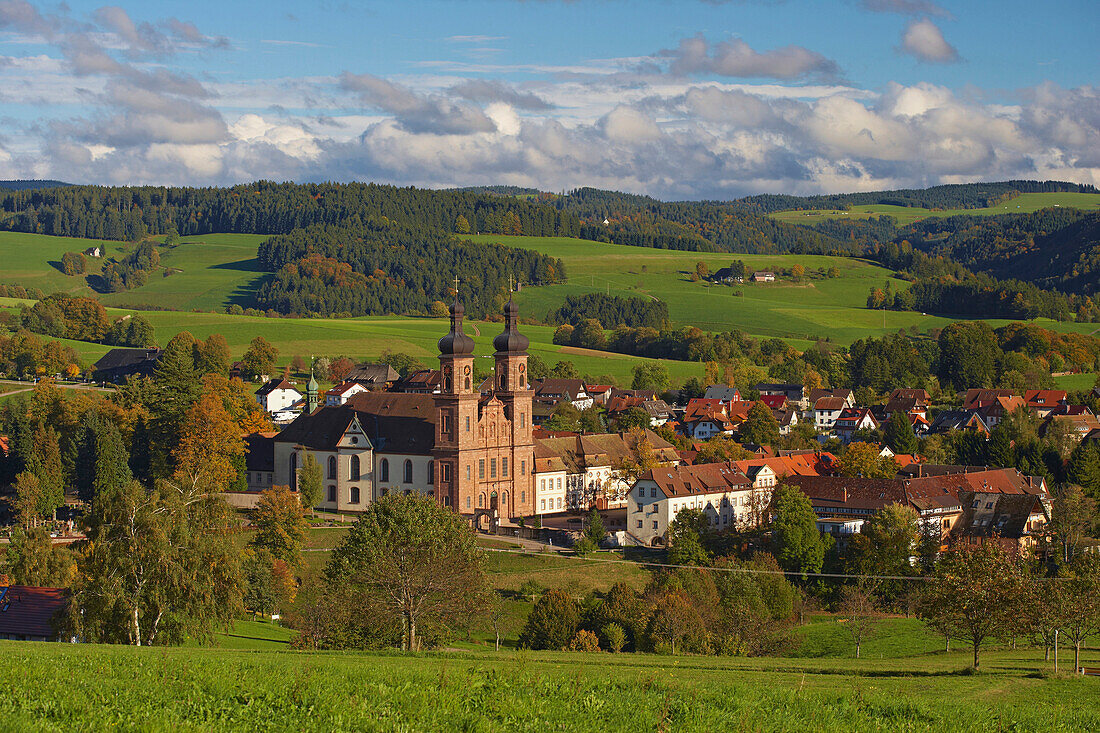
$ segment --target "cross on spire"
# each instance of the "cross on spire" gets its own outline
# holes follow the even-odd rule
[[[514,291],[514,278],[512,274],[510,274],[509,277],[509,293],[515,292]]]
[[[459,282],[460,282],[459,278],[456,273],[454,279],[454,283],[455,295],[456,299],[458,297],[459,289]]]

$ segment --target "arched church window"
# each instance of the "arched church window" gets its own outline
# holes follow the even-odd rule
[[[328,459],[328,479],[337,479],[337,460],[335,456],[330,456]]]
[[[412,460],[406,459],[404,463],[404,474],[403,478],[405,483],[413,483],[413,471]]]
[[[384,482],[389,482],[389,466],[388,459],[384,458],[381,461],[379,468],[379,481]]]
[[[360,460],[359,456],[352,456],[350,463],[350,480],[359,480],[361,469]]]

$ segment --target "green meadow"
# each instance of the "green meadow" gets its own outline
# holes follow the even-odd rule
[[[224,335],[234,356],[241,356],[254,336],[262,336],[279,349],[278,365],[288,364],[294,355],[335,357],[345,355],[355,359],[372,359],[387,351],[404,352],[417,357],[429,368],[436,364],[438,339],[447,333],[449,325],[446,319],[419,318],[392,316],[342,319],[286,319],[229,315],[209,312],[145,311],[141,313],[155,327],[157,341],[162,345],[177,332],[187,331],[201,340],[216,332]],[[634,365],[654,361],[664,362],[675,381],[702,374],[702,364],[667,360],[654,360],[611,353],[553,345],[552,340],[554,328],[547,326],[523,326],[524,333],[531,339],[530,353],[538,356],[551,366],[563,358],[572,361],[582,374],[610,375],[629,383]],[[466,323],[466,331],[475,339],[477,355],[485,360],[486,370],[492,364],[492,340],[502,329],[501,323],[475,322]],[[86,362],[92,363],[110,348],[99,344],[61,340],[73,346]],[[0,297],[0,309],[14,310],[22,301]],[[138,311],[110,308],[107,313],[114,319]]]
[[[730,730],[809,731],[1084,731],[1100,729],[1100,688],[1094,679],[1049,675],[1040,652],[987,652],[981,674],[965,674],[967,652],[931,653],[917,657],[864,659],[740,658],[476,650],[414,654],[292,651],[283,649],[138,648],[4,641],[0,673],[0,718],[5,729],[25,731],[145,730],[218,731],[498,731],[707,731]]]
[[[991,207],[972,209],[930,209],[879,204],[852,206],[849,211],[833,210],[792,210],[776,212],[769,215],[774,219],[794,224],[811,224],[824,219],[846,218],[851,219],[865,219],[882,215],[889,215],[896,218],[899,225],[903,226],[928,217],[947,217],[959,215],[986,216],[1014,213],[1029,213],[1051,207],[1070,207],[1093,211],[1100,210],[1100,194],[1069,192],[1053,193],[1026,193]]]

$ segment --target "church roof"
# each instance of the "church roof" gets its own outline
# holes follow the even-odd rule
[[[299,416],[276,437],[277,442],[290,442],[317,450],[333,450],[355,417],[378,453],[428,455],[434,447],[436,412],[433,396],[421,394],[361,392],[353,396],[343,405],[322,407],[312,413]]]

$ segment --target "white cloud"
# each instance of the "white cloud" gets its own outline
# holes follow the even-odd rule
[[[670,71],[677,75],[698,74],[714,74],[727,77],[793,79],[808,77],[835,78],[841,74],[836,62],[806,48],[793,45],[762,52],[756,51],[743,40],[735,38],[713,44],[709,43],[701,33],[693,37],[681,39],[677,48],[660,52],[657,56],[671,60]]]
[[[954,63],[960,60],[957,50],[945,40],[938,26],[929,19],[910,21],[903,33],[901,48],[903,52],[911,55],[922,61],[930,63]]]

